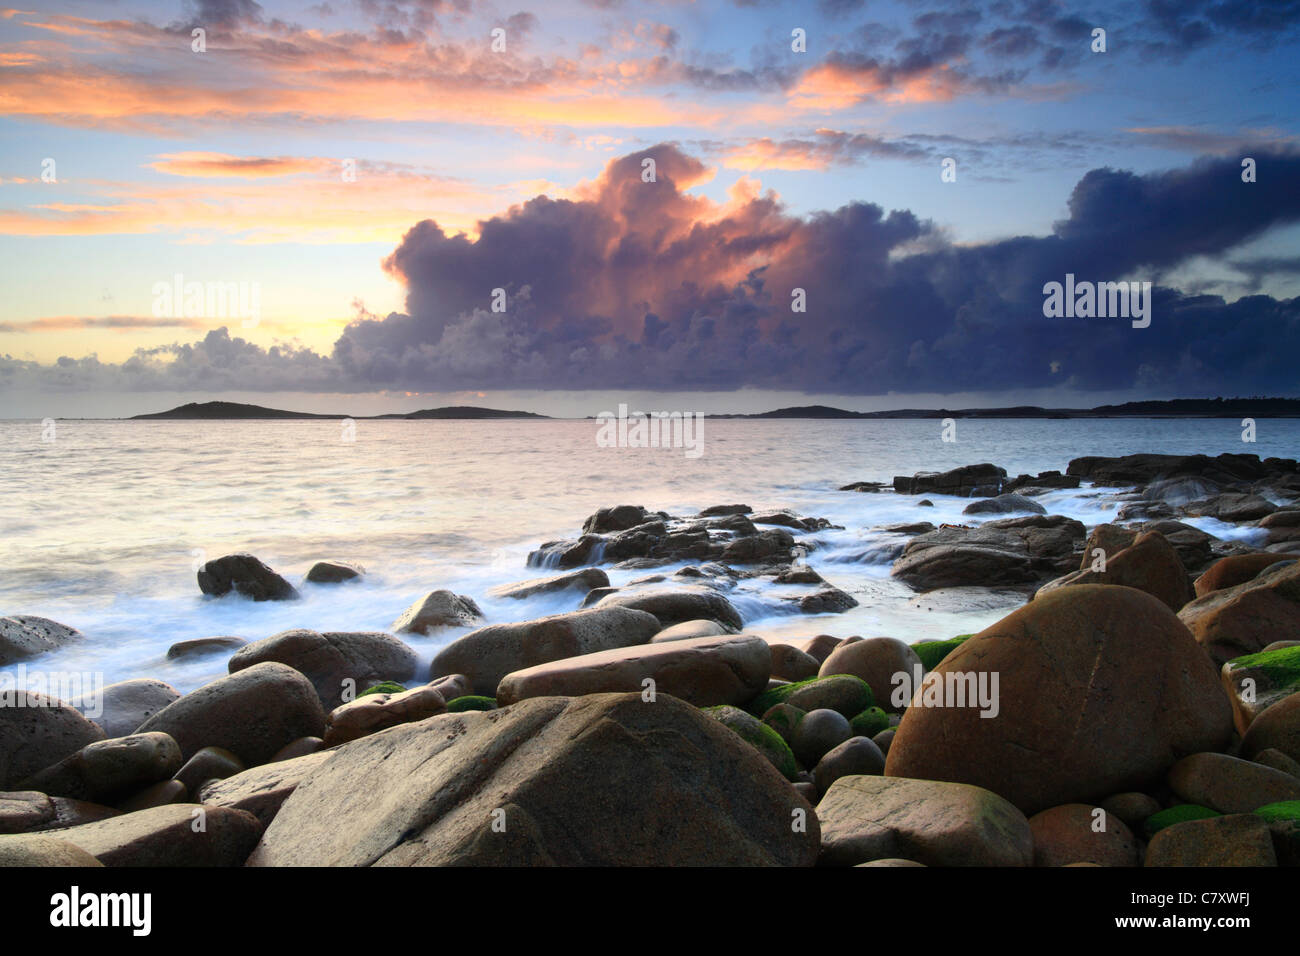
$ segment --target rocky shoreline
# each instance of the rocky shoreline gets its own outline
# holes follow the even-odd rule
[[[816,632],[837,620],[819,617],[803,638],[753,635],[732,599],[743,582],[780,584],[791,614],[839,614],[858,602],[818,573],[816,533],[836,527],[824,518],[724,503],[684,517],[626,504],[598,509],[572,538],[541,543],[526,560],[538,576],[494,590],[493,598],[565,595],[573,609],[531,620],[488,621],[474,596],[434,589],[395,614],[388,632],[285,631],[253,642],[224,635],[172,645],[167,656],[225,659],[227,675],[185,695],[149,676],[110,685],[91,699],[58,699],[2,678],[84,638],[74,628],[28,615],[0,618],[0,866],[557,865],[1094,866],[1297,865],[1300,855],[1300,472],[1294,459],[1133,455],[1072,460],[1065,471],[1011,477],[993,463],[843,486],[842,493],[915,495],[919,521],[879,528],[896,539],[891,576],[922,595],[954,589],[1006,589],[1024,603],[978,634],[914,643],[907,635],[838,637]],[[251,554],[209,560],[197,573],[200,591],[219,600],[295,601],[296,586]],[[1091,526],[1043,507],[1045,492],[1085,486],[1115,502],[1114,521]],[[928,494],[967,497],[970,523],[936,525],[923,519]],[[469,628],[438,651],[426,673],[404,637]],[[322,560],[305,575],[312,584],[345,587],[366,569]],[[1208,517],[1249,533],[1225,541],[1187,522]],[[645,573],[616,588],[603,568]]]

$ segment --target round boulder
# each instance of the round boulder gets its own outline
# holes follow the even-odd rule
[[[884,709],[900,713],[906,706],[911,695],[905,689],[915,687],[918,674],[924,671],[920,658],[910,645],[898,639],[887,637],[877,637],[858,641],[846,642],[835,649],[822,664],[818,672],[823,677],[838,674],[850,674],[860,678],[870,686],[875,700]]]
[[[886,775],[971,783],[999,793],[1028,814],[1064,803],[1091,802],[1117,792],[1142,789],[1161,780],[1177,759],[1192,753],[1225,749],[1232,735],[1232,711],[1214,667],[1169,607],[1145,592],[1118,586],[1078,585],[1041,596],[957,647],[926,679],[898,727],[888,755]],[[992,692],[995,708],[959,703],[973,685]]]

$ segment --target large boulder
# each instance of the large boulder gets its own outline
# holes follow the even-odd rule
[[[1255,653],[1274,642],[1300,639],[1300,561],[1269,567],[1246,583],[1211,592],[1187,604],[1179,613],[1179,617],[1219,666],[1234,658]]]
[[[1168,480],[1188,477],[1202,479],[1221,486],[1241,481],[1256,481],[1278,472],[1283,466],[1283,460],[1270,459],[1268,464],[1261,462],[1257,455],[1237,454],[1222,454],[1218,456],[1149,454],[1145,453],[1114,457],[1091,456],[1074,459],[1069,462],[1066,473],[1105,486],[1120,486],[1144,484],[1163,479]]]
[[[1096,562],[1099,570],[1093,570],[1091,565],[1051,581],[1038,590],[1038,596],[1061,587],[1084,584],[1121,585],[1143,591],[1157,598],[1176,612],[1195,597],[1190,578],[1178,554],[1163,536],[1157,532],[1146,532],[1137,537],[1132,546],[1106,557],[1103,571],[1100,559]]]
[[[683,588],[619,591],[603,597],[595,607],[625,607],[654,614],[663,629],[689,621],[704,619],[713,620],[735,631],[744,626],[740,614],[724,595],[705,587],[687,587]]]
[[[108,738],[124,737],[134,733],[137,728],[148,719],[179,698],[181,694],[171,685],[157,679],[139,678],[111,684],[98,691],[67,702],[103,728]]]
[[[498,711],[450,714],[391,729],[346,745],[306,778],[284,804],[249,860],[249,865],[643,865],[811,865],[816,858],[820,835],[814,811],[764,757],[729,729],[693,707],[667,695],[647,704],[636,694],[535,699]]]
[[[477,604],[470,598],[441,588],[427,593],[404,611],[391,626],[391,630],[399,633],[408,632],[426,635],[433,630],[446,627],[471,626],[483,620],[483,615]]]
[[[551,661],[617,648],[647,643],[662,628],[659,619],[647,612],[619,606],[593,608],[549,616],[524,622],[486,626],[464,635],[441,650],[433,660],[430,672],[431,679],[453,674],[465,674],[470,680],[472,693],[491,697],[496,695],[497,686],[506,674]]]
[[[241,553],[224,556],[207,562],[197,572],[198,585],[204,594],[220,597],[233,591],[255,601],[280,600],[296,600],[300,595],[290,583],[252,554]]]
[[[890,573],[917,590],[927,591],[939,588],[971,586],[997,587],[1035,582],[1050,574],[1067,571],[1077,564],[1076,547],[1085,537],[1085,528],[1080,521],[1057,515],[1033,516],[994,520],[974,528],[946,526],[910,539]]]
[[[1108,560],[1133,544],[1138,534],[1134,529],[1115,524],[1104,523],[1094,527],[1089,533],[1078,570],[1089,570],[1098,558],[1103,556]]]
[[[900,704],[893,699],[897,688],[915,686],[917,673],[925,670],[914,648],[899,639],[886,637],[877,637],[858,641],[846,642],[837,647],[822,664],[818,672],[823,677],[838,674],[851,674],[860,678],[870,686],[875,700],[886,710],[900,712],[907,706],[906,698]]]
[[[58,831],[57,838],[73,845],[90,854],[106,866],[147,867],[204,867],[241,865],[257,842],[263,826],[252,814],[230,808],[181,803],[152,808]],[[31,839],[16,836],[15,840]]]
[[[105,732],[96,724],[88,720],[76,709],[55,698],[35,692],[7,689],[0,691],[0,789],[13,789],[12,785],[38,771],[55,764],[93,742],[105,739]]]
[[[604,571],[597,568],[584,568],[579,570],[543,578],[538,578],[512,584],[499,586],[488,590],[493,596],[520,600],[530,598],[540,594],[555,593],[570,590],[584,594],[596,588],[608,587],[610,583],[608,576]]]
[[[827,865],[851,866],[877,859],[901,857],[930,866],[1030,866],[1033,861],[1033,840],[1028,820],[1015,806],[988,790],[964,784],[852,774],[835,779],[817,805],[822,844],[820,862]]]
[[[901,721],[888,753],[887,775],[964,782],[994,790],[1029,814],[1064,803],[1087,802],[1159,782],[1173,762],[1188,754],[1226,748],[1232,733],[1231,709],[1215,670],[1177,617],[1156,598],[1132,588],[1081,584],[1044,595],[959,645],[928,675]],[[994,691],[995,711],[970,704],[955,707],[957,694],[981,683]]]
[[[282,663],[268,661],[256,664],[203,686],[182,697],[148,720],[138,729],[138,733],[161,732],[169,734],[180,745],[183,756],[187,760],[204,746],[217,746],[232,751],[250,767],[265,762],[284,746],[302,737],[324,735],[325,713],[314,687],[302,673]]]
[[[241,647],[227,662],[228,671],[233,674],[262,662],[278,662],[298,670],[310,680],[326,710],[332,710],[370,686],[387,681],[403,682],[415,675],[418,659],[416,653],[398,638],[383,632],[317,632],[305,629],[292,629]]]
[[[1273,564],[1295,559],[1286,555],[1269,552],[1228,555],[1216,561],[1194,581],[1194,586],[1197,597],[1202,597],[1214,591],[1234,587],[1252,580],[1262,571]]]
[[[43,835],[0,836],[0,868],[24,867],[103,867],[102,863],[85,851],[54,834]]]
[[[500,704],[505,705],[528,698],[547,696],[574,696],[610,692],[643,692],[646,680],[653,680],[656,694],[669,694],[699,706],[745,703],[764,689],[769,681],[771,658],[768,644],[761,636],[727,635],[619,648],[548,662],[508,674],[500,682],[495,693]]]
[[[0,617],[0,666],[7,666],[58,648],[82,639],[83,635],[76,629],[45,618],[31,615],[17,615],[9,617]]]

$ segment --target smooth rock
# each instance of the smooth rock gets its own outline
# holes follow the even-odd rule
[[[902,856],[930,866],[1030,866],[1033,861],[1033,839],[1028,820],[1017,808],[990,791],[968,785],[926,780],[856,775],[836,779],[816,807],[822,834],[821,864],[850,866],[873,859]]]
[[[807,713],[795,728],[791,745],[796,757],[804,767],[813,768],[829,752],[854,735],[849,721],[838,712],[828,709],[815,709]]]
[[[649,705],[637,694],[534,699],[497,711],[449,714],[402,726],[345,745],[299,786],[275,817],[249,861],[249,865],[711,865],[812,865],[821,839],[815,813],[773,766],[734,733],[688,704],[665,695]],[[798,815],[806,820],[806,833],[791,825]]]
[[[999,676],[997,716],[981,717],[986,710],[976,706],[910,706],[903,717],[887,757],[887,775],[966,782],[998,792],[1028,814],[1064,803],[1091,803],[1115,792],[1143,789],[1162,780],[1169,767],[1186,754],[1225,749],[1232,735],[1231,710],[1214,668],[1174,614],[1156,598],[1135,589],[1101,585],[1076,585],[1045,594],[956,647],[926,678],[919,692],[966,688],[983,678],[991,691],[993,674]]]
[[[744,625],[740,614],[725,596],[713,590],[701,587],[688,589],[620,591],[605,597],[598,602],[596,608],[623,607],[654,614],[663,629],[689,621],[704,619],[716,621],[734,633]]]
[[[348,562],[332,561],[317,561],[309,570],[306,576],[308,582],[319,584],[328,584],[341,583],[354,580],[360,580],[365,574],[364,568]]]
[[[337,751],[322,751],[293,758],[283,759],[247,770],[224,779],[205,782],[199,789],[198,800],[204,804],[246,811],[254,815],[264,826],[268,826],[290,795],[315,770],[334,757]]]
[[[47,835],[25,835],[21,836],[0,836],[0,868],[13,867],[103,867],[102,863],[85,851],[64,839]]]
[[[852,775],[883,775],[886,756],[870,738],[854,735],[826,752],[816,764],[812,772],[818,797],[823,796],[834,782],[842,777]]]
[[[432,685],[425,685],[398,693],[379,693],[366,695],[334,709],[328,716],[323,746],[332,747],[398,724],[422,720],[446,711],[446,702],[441,693]]]
[[[1040,867],[1054,867],[1080,863],[1092,863],[1100,866],[1117,867],[1137,866],[1140,862],[1138,842],[1131,830],[1119,817],[1106,813],[1104,809],[1084,804],[1067,804],[1041,811],[1028,819],[1034,846],[1034,865]]]
[[[1300,561],[1294,563],[1278,565],[1275,570],[1268,568],[1246,583],[1208,593],[1185,606],[1178,616],[1219,666],[1232,659],[1257,652],[1275,641],[1300,639]]]
[[[500,586],[490,589],[488,593],[496,597],[508,598],[522,600],[538,595],[571,590],[584,594],[596,588],[608,587],[610,583],[607,574],[598,568],[584,568],[579,570],[544,578],[537,578],[509,585]]]
[[[20,784],[22,789],[36,790],[50,795],[110,804],[144,787],[170,778],[182,765],[181,753],[176,741],[167,734],[154,732],[93,742],[56,764],[32,775]]]
[[[1104,571],[1088,569],[1075,571],[1049,582],[1039,589],[1036,597],[1062,587],[1086,584],[1120,585],[1146,592],[1160,600],[1176,613],[1195,597],[1193,586],[1179,555],[1164,537],[1157,532],[1146,532],[1137,537],[1131,546],[1107,558]]]
[[[888,637],[877,637],[843,644],[835,649],[822,664],[818,672],[822,677],[837,674],[850,674],[863,680],[871,687],[875,701],[884,709],[901,713],[911,695],[901,701],[896,699],[895,690],[901,686],[912,687],[917,668],[924,671],[920,658],[911,646],[900,640]],[[899,676],[907,679],[905,685]]]
[[[1235,866],[1277,866],[1277,861],[1269,826],[1264,820],[1251,814],[1239,814],[1177,823],[1162,829],[1153,836],[1147,848],[1144,866],[1212,867]]]
[[[257,843],[262,827],[252,814],[217,806],[201,806],[194,804],[171,804],[116,816],[112,818],[59,831],[59,839],[75,845],[107,866],[172,867],[240,866]],[[201,814],[204,827],[197,831],[193,825]]]
[[[1300,800],[1300,781],[1284,772],[1226,754],[1209,752],[1189,755],[1170,767],[1168,782],[1174,793],[1185,802],[1205,806],[1225,814],[1247,813],[1267,804],[1288,800]]]
[[[735,633],[712,619],[697,619],[683,622],[663,629],[654,635],[650,643],[661,643],[703,637],[727,635],[725,634]]]
[[[394,636],[380,632],[320,632],[304,629],[292,629],[249,644],[234,654],[227,663],[228,671],[233,674],[260,663],[277,662],[293,668],[306,676],[315,689],[325,710],[333,709],[362,690],[386,681],[405,682],[415,674],[418,659],[414,650]]]
[[[262,662],[219,679],[185,695],[147,721],[138,729],[141,733],[159,731],[170,734],[180,746],[186,760],[206,746],[218,746],[234,752],[249,766],[263,763],[288,743],[304,736],[324,736],[325,716],[319,697],[309,680],[296,670],[278,662]]]
[[[12,789],[16,782],[57,763],[89,744],[105,738],[105,732],[74,708],[52,697],[35,692],[7,689],[0,692],[0,789]]]
[[[492,625],[471,632],[450,643],[434,657],[430,671],[431,680],[451,674],[464,674],[469,680],[471,693],[495,697],[498,685],[507,674],[557,660],[645,643],[663,628],[658,619],[650,613],[625,607],[598,607],[544,617],[519,623]]]
[[[218,636],[179,642],[168,648],[167,659],[186,659],[223,652],[232,653],[248,643],[245,638],[234,636]]]
[[[92,693],[67,701],[70,705],[81,711],[86,717],[101,726],[109,738],[124,737],[133,734],[148,719],[179,698],[181,694],[171,685],[160,680],[143,678],[119,682],[106,686],[98,694]]]
[[[745,703],[765,688],[771,667],[769,647],[763,638],[746,635],[729,635],[620,648],[545,663],[508,674],[501,680],[495,696],[502,707],[529,698],[548,696],[576,696],[601,693],[644,692],[646,680],[653,680],[656,694],[671,695],[701,707]]]

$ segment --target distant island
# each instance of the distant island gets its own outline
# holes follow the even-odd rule
[[[250,404],[216,401],[202,403],[190,403],[162,412],[131,416],[131,420],[291,420],[310,419],[341,420],[347,418],[368,420],[391,419],[399,420],[450,419],[545,419],[549,417],[530,412],[502,410],[470,406],[450,406],[419,410],[408,413],[393,413],[370,416],[354,416],[300,412],[269,408]]]
[[[1300,417],[1300,398],[1258,398],[1150,400],[1098,406],[1090,409],[1019,406],[988,408],[938,409],[911,408],[869,412],[859,412],[821,405],[787,407],[759,413],[712,414],[705,417],[716,419],[813,419],[830,420],[984,418],[1039,419],[1087,419],[1128,417],[1273,418]],[[166,411],[132,416],[130,420],[340,420],[348,417],[357,420],[454,420],[521,419],[551,420],[551,416],[523,411],[466,406],[447,406],[410,412],[363,416],[299,412],[232,402],[216,401],[186,404]]]
[[[952,409],[903,409],[869,412],[856,412],[823,405],[797,406],[750,414],[714,414],[706,417],[725,419],[933,419],[952,418],[1089,419],[1119,417],[1140,417],[1267,418],[1300,417],[1300,398],[1215,398],[1141,401],[1099,406],[1089,409],[1028,406]]]

